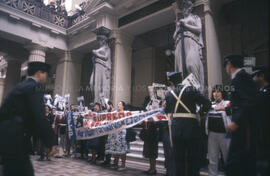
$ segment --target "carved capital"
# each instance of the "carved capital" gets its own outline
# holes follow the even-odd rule
[[[211,14],[212,16],[212,11],[210,5],[210,0],[199,0],[202,2],[200,3],[204,5],[204,12],[207,13]]]
[[[134,36],[128,34],[123,32],[122,31],[117,29],[118,30],[113,30],[111,34],[111,38],[115,38],[115,43],[118,44],[129,46],[131,47],[132,43],[134,39]]]
[[[37,44],[32,43],[26,46],[26,47],[30,52],[29,58],[29,62],[37,61],[44,62],[45,62],[46,50],[46,48],[42,46]]]
[[[103,26],[100,27],[94,30],[94,32],[97,36],[102,35],[108,37],[109,37],[111,30]]]

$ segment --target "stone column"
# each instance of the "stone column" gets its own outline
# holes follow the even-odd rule
[[[210,0],[204,0],[204,4],[205,24],[205,29],[206,45],[207,65],[208,83],[208,87],[210,88],[215,85],[218,84],[222,84],[222,67],[221,58],[218,40],[217,36],[212,12],[210,8]],[[210,89],[207,90],[211,91]]]
[[[7,95],[7,94],[16,84],[20,82],[21,70],[21,66],[22,60],[16,59],[9,56],[5,56],[4,58],[5,58],[8,64],[7,63],[7,68],[6,77],[4,81],[4,86],[3,97]]]
[[[29,62],[39,61],[40,62],[45,62],[45,60],[46,52],[45,54],[46,49],[45,47],[35,44],[30,44],[32,45],[28,45],[27,48],[27,50],[28,48],[30,52],[29,59],[28,57]]]
[[[4,78],[0,78],[0,105],[2,102],[4,90],[4,81],[5,79]]]
[[[77,54],[73,53],[69,51],[65,51],[60,57],[60,58],[57,64],[56,71],[56,76],[55,83],[54,94],[60,94],[58,95],[63,96],[66,94],[70,94],[70,104],[77,103],[76,97],[77,98],[80,94],[80,90],[81,70],[81,56]]]
[[[127,34],[122,32],[119,30],[113,30],[112,33],[112,37],[115,38],[115,44],[114,59],[113,72],[114,72],[112,85],[113,85],[112,89],[113,101],[115,105],[120,101],[125,101],[123,102],[130,103],[131,101],[131,74],[132,64],[131,66],[132,60],[132,46],[133,37]]]

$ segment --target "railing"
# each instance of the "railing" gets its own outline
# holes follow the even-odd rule
[[[83,14],[79,15],[75,15],[72,17],[71,18],[70,23],[71,21],[70,26],[71,26],[76,24],[82,21],[87,18],[87,15]]]
[[[9,6],[17,9],[26,13],[37,17],[42,19],[59,26],[65,28],[67,28],[73,24],[73,20],[75,20],[76,19],[72,19],[67,16],[57,13],[54,11],[53,11],[47,7],[42,3],[37,2],[33,0],[0,0],[0,3],[4,3]]]

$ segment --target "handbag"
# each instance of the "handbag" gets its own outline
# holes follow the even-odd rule
[[[126,137],[126,141],[128,142],[132,142],[136,141],[136,137],[137,133],[136,132],[133,128],[128,128],[130,129],[127,129]]]
[[[146,129],[143,128],[140,132],[139,137],[142,141],[145,141],[147,133]]]

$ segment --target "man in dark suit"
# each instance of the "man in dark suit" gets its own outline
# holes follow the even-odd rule
[[[230,91],[230,95],[232,118],[232,122],[226,127],[232,136],[229,151],[227,163],[227,168],[226,172],[227,176],[256,176],[256,162],[255,158],[256,154],[256,143],[255,139],[257,130],[256,129],[257,122],[256,111],[257,91],[256,86],[251,76],[243,69],[242,69],[244,61],[243,57],[239,55],[229,55],[224,58],[224,65],[228,74],[231,78]]]
[[[269,116],[270,112],[269,106],[270,108],[270,97],[269,70],[266,66],[262,66],[262,65],[253,68],[253,75],[252,73],[253,79],[259,88],[258,101],[258,117],[260,120],[259,126],[260,132],[260,139],[258,147],[259,147],[257,154],[257,172],[262,176],[269,176],[270,162],[269,163],[270,157],[270,140],[269,142],[270,136],[270,120]]]
[[[1,143],[0,150],[0,154],[3,160],[3,168],[5,176],[34,176],[34,171],[28,154],[31,150],[29,147],[31,142],[29,136],[35,135],[40,137],[46,147],[50,149],[50,155],[54,154],[56,150],[55,141],[55,137],[51,127],[45,116],[45,107],[43,99],[44,95],[44,89],[43,84],[47,83],[48,73],[50,69],[50,65],[40,62],[30,62],[28,65],[28,78],[15,86],[8,94],[4,100],[0,110],[0,137]]]
[[[168,80],[170,85],[174,87],[173,90],[167,93],[165,98],[166,100],[166,105],[165,112],[169,114],[169,118],[173,119],[172,120],[172,137],[173,163],[169,162],[169,167],[168,176],[199,176],[200,163],[201,149],[201,139],[202,135],[199,124],[199,118],[196,113],[196,105],[200,106],[201,113],[206,112],[211,108],[211,102],[192,86],[187,86],[181,85],[182,79],[182,74],[174,72],[168,74]]]

